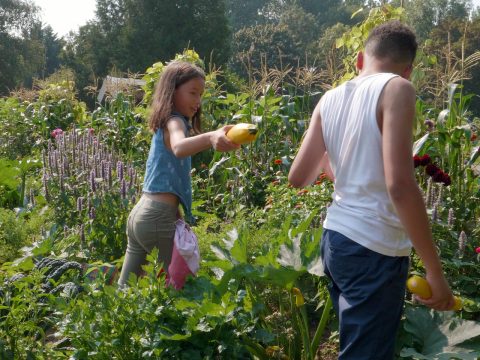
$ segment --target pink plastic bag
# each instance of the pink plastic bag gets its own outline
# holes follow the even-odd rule
[[[176,228],[171,262],[168,268],[167,284],[172,286],[176,289],[180,289],[184,286],[187,275],[195,275],[199,269],[200,261],[200,254],[198,244],[198,240],[195,234],[188,225],[181,219],[177,219],[176,224]]]

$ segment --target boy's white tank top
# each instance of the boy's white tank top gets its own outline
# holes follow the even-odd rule
[[[382,151],[382,138],[376,118],[377,104],[382,91],[387,82],[398,75],[387,73],[380,73],[373,75],[357,78],[327,92],[320,101],[320,110],[323,134],[332,169],[335,176],[335,188],[332,196],[333,200],[327,211],[324,228],[334,230],[369,249],[388,256],[409,256],[411,248],[411,243],[397,215],[386,188]]]

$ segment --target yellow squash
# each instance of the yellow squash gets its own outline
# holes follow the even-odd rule
[[[414,294],[415,294],[424,299],[428,299],[432,296],[430,287],[427,281],[423,278],[419,276],[415,275],[409,278],[407,282],[407,286],[408,290]]]
[[[256,138],[258,130],[256,126],[252,124],[244,123],[239,123],[232,127],[226,134],[229,139],[233,142],[240,145],[251,142]]]
[[[455,302],[453,307],[452,310],[457,311],[461,310],[463,306],[463,304],[461,298],[460,298],[456,296],[454,296]]]
[[[419,276],[415,275],[409,278],[407,282],[407,287],[409,291],[415,294],[424,299],[428,299],[432,296],[431,289],[427,281],[423,278]],[[451,310],[457,311],[462,309],[462,301],[460,297],[454,296],[455,303]]]

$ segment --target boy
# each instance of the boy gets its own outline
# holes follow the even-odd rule
[[[436,310],[447,310],[453,307],[454,299],[443,273],[433,240],[422,196],[415,179],[412,157],[412,130],[415,112],[415,91],[409,80],[417,48],[415,36],[409,28],[397,21],[390,21],[374,28],[367,39],[364,52],[358,53],[357,66],[360,72],[357,77],[326,93],[315,108],[308,131],[290,170],[289,181],[294,187],[302,187],[314,182],[324,165],[321,160],[327,152],[335,181],[335,188],[325,222],[322,240],[322,256],[326,274],[330,280],[329,291],[339,320],[340,334],[340,348],[339,359],[393,359],[394,345],[403,307],[409,256],[412,244],[423,263],[433,296],[429,299],[418,299],[424,304]]]

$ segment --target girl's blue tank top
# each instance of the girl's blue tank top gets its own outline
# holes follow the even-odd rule
[[[148,193],[171,193],[177,195],[183,207],[185,214],[185,220],[190,223],[195,222],[191,211],[192,203],[191,168],[191,157],[177,158],[170,149],[165,146],[164,139],[164,129],[157,129],[153,136],[146,167],[143,188],[143,192]],[[185,117],[178,113],[174,112],[170,117],[179,117],[184,121],[185,127],[185,136],[187,137],[189,133],[190,125]]]

